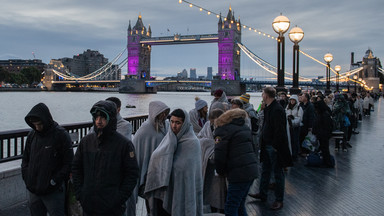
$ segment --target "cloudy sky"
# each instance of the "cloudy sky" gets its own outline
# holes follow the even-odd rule
[[[217,33],[217,18],[190,7],[186,3],[179,4],[177,0],[114,0],[110,1],[100,0],[3,0],[0,9],[0,59],[32,59],[34,51],[36,59],[42,59],[44,63],[49,63],[50,59],[69,57],[83,52],[87,49],[97,50],[111,60],[126,47],[127,28],[130,20],[133,26],[141,13],[145,27],[151,26],[153,37],[177,34],[200,34]],[[355,61],[361,61],[367,49],[371,48],[375,57],[384,58],[383,38],[384,38],[383,14],[384,0],[270,0],[266,1],[250,0],[190,0],[190,2],[226,16],[231,5],[236,18],[240,17],[242,23],[272,35],[276,35],[271,26],[272,21],[281,13],[291,19],[291,27],[296,25],[304,30],[305,36],[300,45],[301,50],[320,60],[328,51],[335,56],[331,66],[342,65],[342,71],[349,70],[351,52],[355,52]],[[197,68],[197,75],[205,75],[207,66],[212,66],[217,73],[218,44],[202,44],[198,45],[156,46],[152,48],[151,64],[152,76],[174,75],[184,69]],[[277,42],[244,29],[241,42],[256,54],[276,66]],[[308,77],[325,76],[325,67],[302,55],[300,55],[300,75]],[[241,57],[241,76],[262,76],[267,73],[250,61],[244,53]],[[292,72],[292,43],[286,37],[286,71]]]

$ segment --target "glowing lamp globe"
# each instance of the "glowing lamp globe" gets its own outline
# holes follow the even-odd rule
[[[335,67],[335,71],[338,72],[342,71],[341,70],[341,66],[340,65],[336,65]]]
[[[283,34],[288,30],[290,26],[290,22],[288,18],[282,15],[281,15],[277,17],[273,20],[272,26],[275,32],[279,34]]]
[[[332,62],[333,58],[333,55],[330,53],[328,53],[324,55],[324,58],[325,62],[329,63]]]
[[[304,35],[304,33],[302,29],[298,27],[295,27],[291,29],[289,33],[289,39],[294,43],[298,43],[303,39]]]

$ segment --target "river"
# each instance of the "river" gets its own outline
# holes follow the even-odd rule
[[[0,92],[0,131],[3,131],[29,128],[23,119],[33,106],[40,102],[44,103],[48,106],[55,121],[61,124],[66,124],[84,122],[88,122],[92,120],[89,111],[94,103],[112,96],[117,97],[122,101],[121,116],[126,117],[142,114],[148,114],[148,106],[151,101],[158,100],[163,102],[168,105],[171,109],[182,108],[188,111],[194,108],[195,98],[197,96],[201,99],[206,100],[209,106],[213,98],[209,92],[159,92],[156,94],[121,94],[117,92]],[[250,93],[251,97],[250,102],[257,108],[261,100],[261,93]],[[136,106],[136,108],[125,108],[128,104]]]

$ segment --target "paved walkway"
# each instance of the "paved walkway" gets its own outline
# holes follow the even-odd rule
[[[284,208],[279,211],[268,210],[274,198],[273,191],[270,191],[267,203],[262,203],[248,197],[246,206],[249,216],[272,215],[277,215],[286,216],[290,215],[309,216],[339,215],[343,216],[384,215],[384,179],[384,100],[381,98],[375,105],[375,110],[370,117],[364,117],[363,122],[359,124],[359,135],[353,135],[350,142],[353,147],[347,152],[334,153],[334,141],[331,139],[330,149],[336,160],[336,166],[334,169],[324,168],[313,168],[305,167],[305,159],[301,157],[295,165],[286,172],[286,190],[284,204]],[[25,204],[0,211],[0,216],[25,216],[30,215]],[[138,215],[145,215],[145,207],[141,200],[138,204]],[[258,188],[258,181],[254,185],[251,189],[251,192],[256,192]]]

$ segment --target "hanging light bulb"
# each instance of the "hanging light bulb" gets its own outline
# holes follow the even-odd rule
[[[200,12],[201,11],[204,9],[200,8]]]
[[[182,0],[179,0],[180,5],[182,2]]]
[[[212,13],[209,11],[206,13],[209,15]]]
[[[192,4],[189,5],[192,9],[193,5]]]

